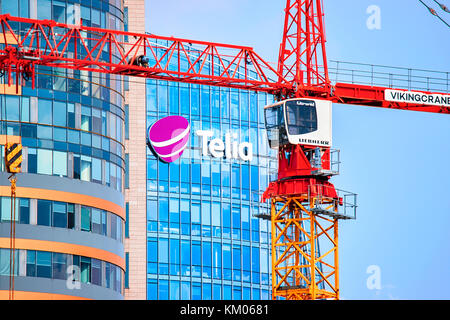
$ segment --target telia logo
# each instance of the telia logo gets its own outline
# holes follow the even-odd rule
[[[169,116],[156,121],[148,130],[148,137],[149,145],[153,153],[161,160],[167,163],[173,162],[181,157],[188,143],[190,131],[190,126],[188,120],[181,116]],[[194,133],[199,137],[201,149],[200,156],[210,156],[214,158],[236,159],[244,161],[252,161],[253,157],[253,145],[248,142],[238,143],[236,133],[233,134],[229,133],[225,134],[225,141],[219,138],[209,139],[213,137],[214,133],[210,130],[198,130]]]
[[[188,120],[181,116],[168,116],[157,121],[148,129],[148,139],[154,152],[163,161],[169,163],[173,162],[180,158],[187,145],[189,139],[190,127]]]

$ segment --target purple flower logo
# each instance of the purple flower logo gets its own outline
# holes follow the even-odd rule
[[[180,158],[187,144],[189,138],[190,128],[189,122],[183,116],[168,116],[157,121],[148,129],[148,139],[152,149],[157,156],[163,161],[169,163],[173,162]]]

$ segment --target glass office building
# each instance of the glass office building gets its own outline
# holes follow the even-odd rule
[[[4,85],[0,84],[9,94],[0,95],[1,114],[0,133],[1,148],[7,142],[21,142],[23,146],[22,173],[17,174],[15,288],[17,298],[41,298],[45,299],[66,298],[123,299],[125,262],[123,241],[125,212],[123,191],[124,161],[124,108],[123,85],[120,76],[107,75],[37,66],[36,90],[31,88],[31,81],[22,84],[18,94]],[[61,23],[78,24],[81,18],[83,25],[123,30],[124,5],[122,0],[0,0],[1,14],[42,19],[51,19]],[[10,206],[8,174],[2,162],[0,177],[1,193],[0,218],[0,297],[8,297],[9,253],[9,228],[12,218]],[[23,35],[24,26],[13,22],[12,27]],[[106,61],[109,57],[109,52],[106,47],[103,52]],[[70,43],[69,50],[73,52],[74,43]],[[0,45],[4,47],[4,40],[0,40]],[[70,278],[76,281],[68,284]]]
[[[268,205],[259,203],[262,193],[267,187],[270,173],[276,168],[276,154],[269,149],[264,126],[263,111],[264,106],[274,101],[271,95],[225,88],[152,80],[147,80],[147,128],[157,120],[169,115],[181,115],[189,121],[191,127],[189,143],[181,158],[170,164],[159,161],[148,148],[147,155],[147,299],[270,299],[271,284],[270,255],[270,222],[254,216],[261,213],[268,213]],[[250,142],[254,148],[252,161],[211,157],[210,155],[202,155],[200,138],[195,134],[197,130],[213,130],[214,137],[223,139],[226,133],[234,134],[237,142]]]

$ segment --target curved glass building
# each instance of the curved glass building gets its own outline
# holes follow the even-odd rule
[[[124,294],[124,273],[125,269],[124,238],[125,211],[123,185],[125,164],[124,141],[124,120],[125,116],[123,82],[118,76],[48,68],[38,66],[36,89],[31,89],[31,80],[19,89],[19,94],[2,84],[0,131],[0,141],[2,148],[6,142],[21,142],[23,146],[22,173],[17,174],[17,186],[15,248],[15,297],[19,299],[122,299]],[[42,19],[51,19],[63,23],[76,24],[82,21],[83,25],[123,30],[124,5],[122,0],[1,0],[1,14]],[[10,263],[10,225],[12,220],[9,175],[2,164],[0,178],[0,298],[8,298]],[[20,32],[24,26],[14,23],[12,27]],[[104,49],[103,55],[108,58],[109,52]]]

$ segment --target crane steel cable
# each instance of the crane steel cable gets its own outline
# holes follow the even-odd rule
[[[11,203],[10,208],[10,246],[9,251],[10,255],[9,268],[9,300],[14,300],[15,280],[15,271],[16,267],[15,260],[15,236],[16,230],[15,226],[16,212],[16,177],[14,172],[9,178],[11,185],[11,192],[10,199]],[[6,82],[1,84],[3,90],[2,95],[2,106],[0,112],[0,122],[5,123],[5,146],[8,146],[8,130],[6,98]],[[6,161],[6,147],[4,154],[5,160],[5,166],[7,166]],[[3,122],[3,108],[5,115],[5,121]]]
[[[450,9],[443,4],[442,4],[439,2],[435,0],[433,0],[434,2],[440,6],[442,10],[448,13],[450,13]]]
[[[450,24],[445,21],[445,20],[440,17],[438,13],[434,9],[430,7],[421,0],[418,1],[423,4],[429,11],[430,13],[438,18],[446,25],[450,28]],[[443,5],[440,7],[447,12],[448,9]],[[437,4],[441,5],[440,3]]]
[[[11,184],[11,193],[10,197],[11,205],[11,212],[10,235],[10,275],[9,298],[10,300],[14,300],[15,282],[15,271],[16,267],[15,262],[15,237],[16,229],[15,231],[16,209],[16,178],[15,173],[9,177]]]

